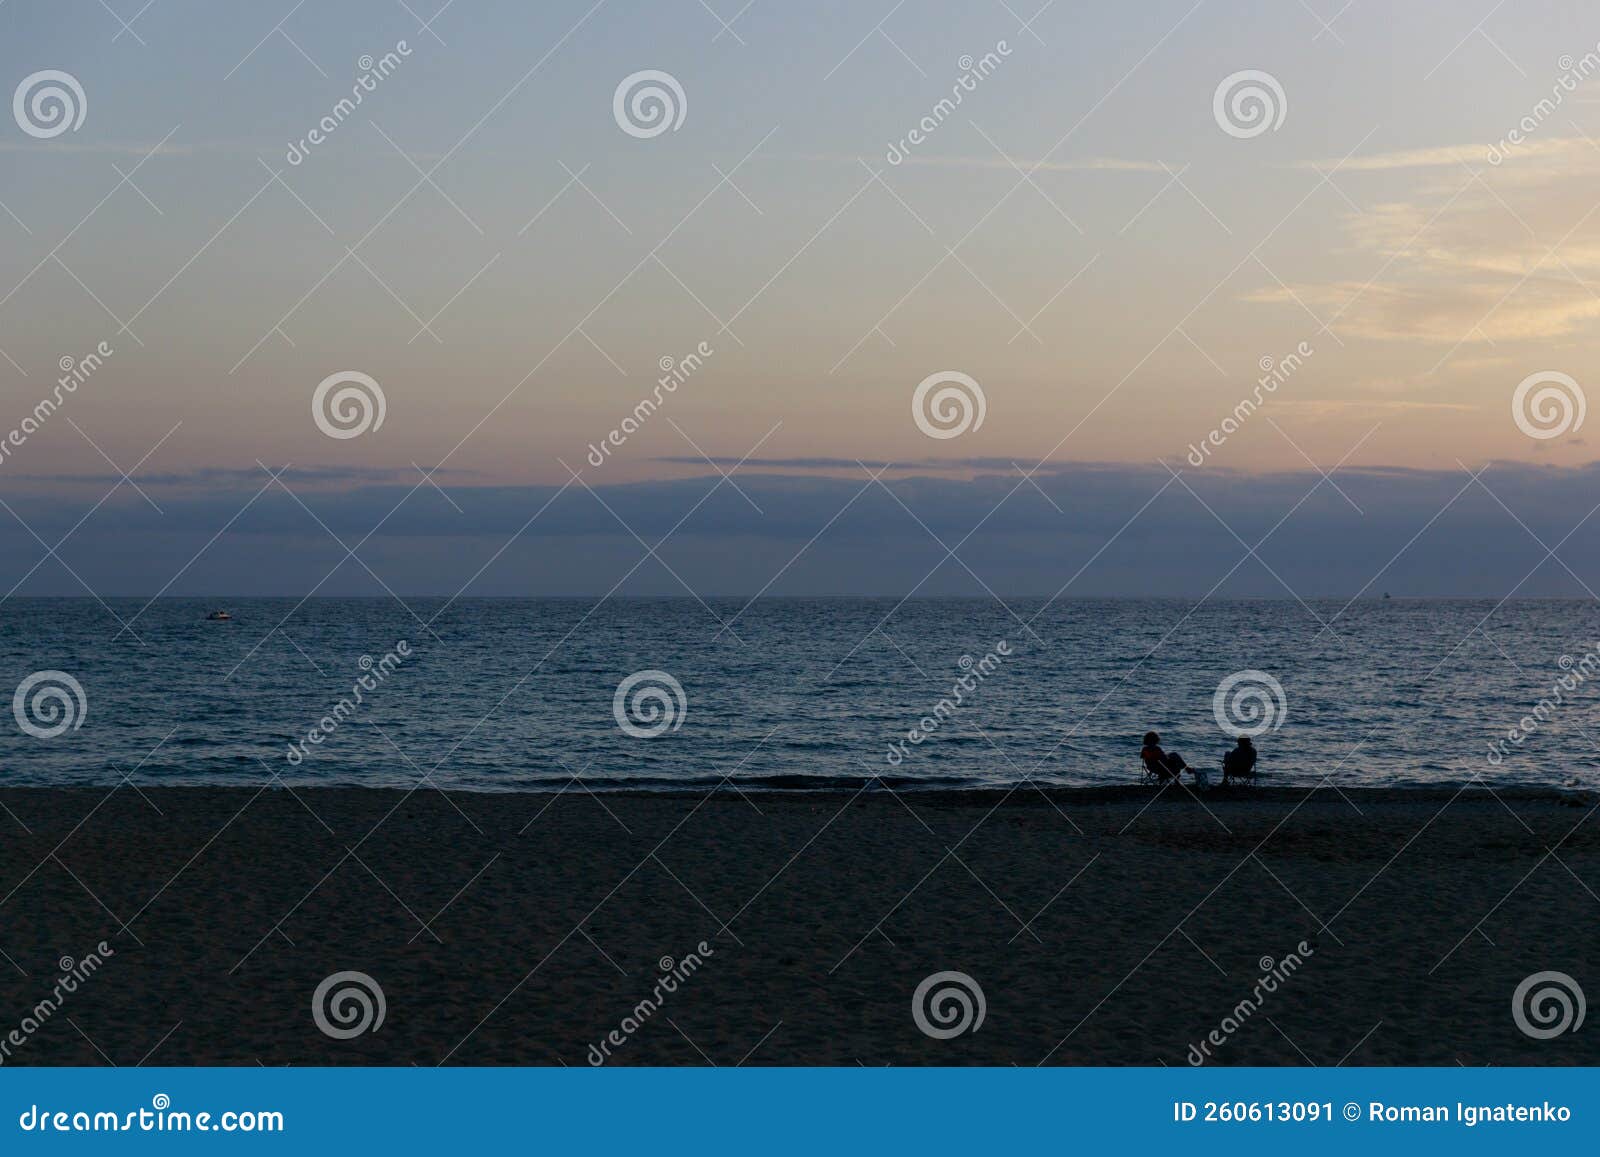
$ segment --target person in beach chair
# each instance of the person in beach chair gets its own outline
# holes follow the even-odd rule
[[[1146,780],[1150,782],[1164,783],[1170,780],[1176,782],[1184,770],[1193,771],[1178,752],[1166,752],[1161,748],[1159,734],[1151,730],[1144,735],[1140,756]]]
[[[1249,736],[1242,735],[1237,738],[1236,746],[1223,756],[1223,783],[1227,784],[1231,780],[1236,780],[1252,786],[1256,780],[1257,753]]]

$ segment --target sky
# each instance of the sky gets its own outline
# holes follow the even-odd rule
[[[0,147],[0,594],[718,593],[1330,594],[1592,595],[1594,458],[1583,422],[1600,296],[1600,23],[1582,3],[1157,2],[1114,6],[921,0],[856,3],[361,0],[331,4],[14,0],[0,7],[0,77],[16,96]],[[68,125],[25,98],[70,76]],[[654,83],[673,107],[664,123],[626,97]],[[328,406],[342,388],[383,400],[369,416]]]

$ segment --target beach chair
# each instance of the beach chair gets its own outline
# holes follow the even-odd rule
[[[1233,784],[1237,784],[1253,788],[1257,783],[1257,768],[1259,764],[1259,757],[1252,765],[1248,771],[1230,770],[1225,751],[1222,763],[1222,777],[1221,786],[1227,787]]]
[[[1156,764],[1141,757],[1141,783],[1159,786],[1174,778],[1165,767]]]

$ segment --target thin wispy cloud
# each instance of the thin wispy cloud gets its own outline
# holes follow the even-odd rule
[[[1426,343],[1452,351],[1576,337],[1600,319],[1600,217],[1593,212],[1593,189],[1600,176],[1600,148],[1576,137],[1524,141],[1498,166],[1484,162],[1484,146],[1461,145],[1381,154],[1348,162],[1341,171],[1392,173],[1407,183],[1394,195],[1344,214],[1343,229],[1352,253],[1369,255],[1377,274],[1363,279],[1271,281],[1245,294],[1245,301],[1313,308],[1331,319],[1336,333],[1390,342]]]
[[[1324,172],[1337,169],[1339,173],[1376,172],[1461,165],[1480,166],[1488,163],[1489,144],[1479,142],[1402,150],[1360,156],[1303,160],[1288,163],[1288,168]],[[1518,152],[1528,157],[1560,155],[1570,151],[1570,146],[1581,141],[1546,140],[1530,143]]]
[[[48,143],[0,138],[0,152],[44,154],[76,154],[142,157],[177,156],[190,156],[201,150],[202,146],[180,143],[97,141],[52,141]]]
[[[897,165],[954,169],[1001,170],[1014,173],[1019,169],[1025,172],[1084,172],[1088,171],[1165,173],[1182,165],[1164,166],[1161,161],[1110,157],[1097,157],[1061,160],[1008,156],[999,154],[981,155],[922,155],[913,153],[905,156]],[[766,154],[773,159],[787,159],[857,165],[864,160],[878,161],[882,159],[837,154],[798,153],[781,154]]]

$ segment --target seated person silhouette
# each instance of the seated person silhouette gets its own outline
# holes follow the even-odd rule
[[[1253,780],[1255,775],[1254,769],[1257,761],[1257,753],[1249,736],[1243,734],[1237,738],[1236,746],[1225,754],[1223,760],[1224,780],[1230,779]]]
[[[1176,781],[1188,765],[1178,752],[1165,752],[1160,745],[1160,736],[1152,730],[1144,735],[1140,756],[1145,768],[1158,779],[1164,781],[1169,780]]]

